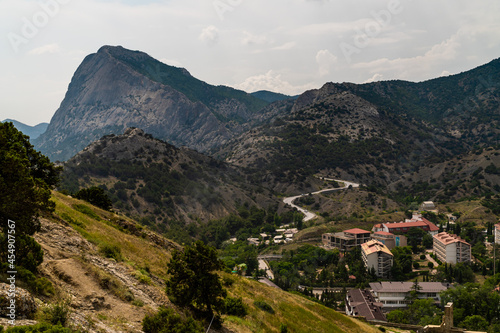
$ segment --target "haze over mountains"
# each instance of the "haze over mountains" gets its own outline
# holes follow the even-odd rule
[[[47,127],[48,127],[49,123],[41,123],[34,126],[30,126],[22,123],[18,121],[10,119],[5,119],[5,120],[1,122],[12,122],[15,127],[20,131],[29,136],[31,140],[33,140],[37,138],[46,131]]]

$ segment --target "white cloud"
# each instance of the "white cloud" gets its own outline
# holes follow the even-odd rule
[[[449,61],[454,59],[458,56],[461,36],[460,31],[440,43],[433,46],[422,55],[411,57],[390,59],[386,58],[381,58],[371,61],[354,64],[352,68],[360,70],[367,70],[371,73],[382,73],[380,72],[390,73],[392,77],[397,72],[397,78],[404,79],[409,79],[420,76],[424,73],[431,73],[437,68],[441,67]]]
[[[316,57],[316,62],[318,65],[319,72],[320,76],[324,76],[330,74],[331,71],[334,64],[337,63],[338,59],[335,55],[333,55],[330,51],[325,49],[326,50],[321,50],[317,52]]]
[[[162,59],[158,60],[165,64],[169,65],[170,66],[180,67],[184,67],[182,63],[181,62],[177,60],[171,59],[162,58]]]
[[[281,74],[275,72],[270,70],[264,74],[253,76],[248,78],[243,82],[234,86],[235,88],[243,90],[249,92],[253,92],[261,90],[265,90],[287,94],[292,95],[299,94],[303,92],[308,89],[313,89],[313,84],[308,84],[300,86],[294,86],[288,82],[282,79]]]
[[[61,48],[60,47],[57,43],[52,43],[54,44],[49,44],[33,49],[28,52],[28,54],[32,55],[36,55],[49,54],[59,53],[61,52]]]
[[[260,45],[273,43],[271,39],[264,35],[255,35],[250,33],[246,31],[243,31],[244,36],[241,42],[244,45]]]
[[[375,74],[369,79],[363,82],[364,83],[368,83],[380,81],[383,79],[383,75],[378,73]]]
[[[219,31],[215,26],[211,25],[202,30],[201,34],[199,35],[199,39],[209,45],[214,45],[218,43],[219,39]]]

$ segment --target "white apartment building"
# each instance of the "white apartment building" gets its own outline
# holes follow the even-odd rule
[[[471,254],[471,245],[457,235],[449,234],[445,231],[433,236],[433,250],[438,259],[442,262],[450,263],[455,264],[461,262],[470,262],[472,257]]]
[[[361,245],[361,249],[363,261],[366,268],[369,269],[374,268],[377,276],[380,277],[388,277],[393,264],[393,255],[389,249],[381,242],[377,240],[371,240]]]
[[[387,311],[396,308],[406,307],[409,303],[408,298],[410,296],[410,292],[414,286],[414,282],[375,282],[369,284],[371,292],[378,303],[382,303],[382,310]],[[419,291],[418,298],[423,299],[431,298],[437,303],[441,302],[439,292],[446,290],[452,286],[448,283],[434,282],[419,282]]]

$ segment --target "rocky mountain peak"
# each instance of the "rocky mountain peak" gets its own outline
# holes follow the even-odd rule
[[[67,160],[91,142],[109,134],[119,134],[129,127],[138,127],[159,138],[178,146],[186,146],[201,151],[208,151],[224,144],[232,137],[242,132],[245,124],[258,116],[258,111],[269,103],[244,92],[222,86],[212,86],[191,76],[187,70],[166,65],[152,58],[144,52],[128,50],[120,46],[103,46],[97,53],[87,56],[74,74],[65,97],[51,121],[46,132],[35,141],[34,145],[53,160]]]

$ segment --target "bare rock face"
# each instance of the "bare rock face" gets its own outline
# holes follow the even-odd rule
[[[37,306],[35,300],[31,294],[24,289],[20,288],[15,288],[15,298],[14,296],[15,304],[15,309],[11,305],[11,299],[8,294],[12,294],[11,285],[2,283],[0,285],[0,317],[12,319],[33,319],[34,316],[37,310]],[[14,313],[15,317],[10,315]]]
[[[65,97],[52,119],[46,132],[34,142],[35,146],[53,160],[67,160],[90,143],[108,134],[121,134],[128,127],[140,128],[158,138],[169,142],[177,146],[185,146],[204,152],[223,144],[236,133],[241,132],[242,126],[253,114],[268,103],[243,92],[227,87],[215,87],[194,78],[184,69],[166,65],[141,52],[127,50],[121,47],[104,46],[97,53],[87,56],[74,74]]]

